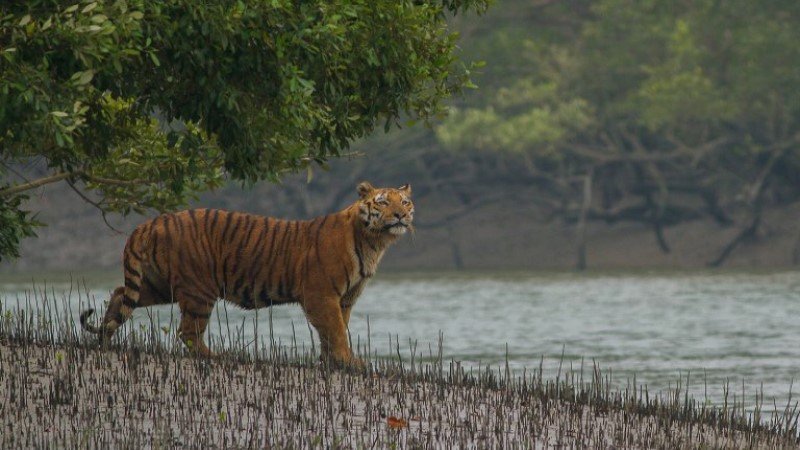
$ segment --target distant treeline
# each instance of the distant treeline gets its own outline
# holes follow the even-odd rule
[[[528,181],[541,187],[541,201],[550,202],[553,212],[578,223],[583,230],[588,220],[643,222],[651,226],[664,253],[671,250],[662,230],[667,226],[708,216],[721,225],[738,227],[739,232],[711,263],[719,266],[740,243],[757,234],[765,205],[795,201],[800,194],[800,36],[800,3],[792,0],[712,0],[667,2],[626,0],[502,1],[481,21],[468,20],[461,24],[465,37],[462,46],[471,57],[486,60],[476,96],[465,96],[444,124],[436,128],[437,141],[446,147],[459,152],[491,151],[504,153],[524,167]],[[734,217],[733,210],[747,209],[745,217]]]

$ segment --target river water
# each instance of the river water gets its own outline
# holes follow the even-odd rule
[[[794,380],[800,377],[800,272],[699,272],[537,273],[435,273],[379,276],[367,288],[352,313],[350,331],[353,342],[369,342],[373,351],[383,357],[401,357],[408,361],[411,355],[429,357],[441,351],[446,361],[452,359],[474,368],[507,364],[516,372],[539,370],[541,359],[545,378],[584,366],[588,378],[595,363],[619,388],[635,378],[637,384],[646,384],[650,392],[672,390],[679,381],[698,399],[721,404],[726,384],[730,393],[751,406],[762,393],[767,411],[775,400],[781,410],[789,400]],[[251,342],[256,332],[263,343],[271,336],[282,344],[310,348],[312,336],[298,305],[275,307],[273,311],[245,312],[232,307],[217,307],[210,330],[211,335],[222,339],[238,333],[240,342]],[[4,279],[0,284],[1,309],[37,309],[30,299],[30,283]],[[131,325],[135,328],[156,321],[165,328],[178,311],[166,306],[137,310]],[[75,287],[68,302],[69,283],[54,282],[48,285],[75,318],[86,297]],[[101,305],[116,280],[86,282],[88,296]]]

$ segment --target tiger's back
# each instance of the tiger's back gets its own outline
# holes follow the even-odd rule
[[[125,284],[136,290],[139,271],[134,269],[136,263],[142,266],[142,282],[156,288],[163,300],[172,301],[171,289],[187,291],[185,295],[193,299],[222,298],[248,309],[295,301],[298,299],[298,263],[309,246],[308,232],[310,227],[317,225],[318,219],[311,221],[289,221],[243,213],[212,209],[196,209],[160,216],[139,226],[130,237],[125,252]]]

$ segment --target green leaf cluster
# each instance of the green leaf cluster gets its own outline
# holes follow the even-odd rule
[[[20,240],[24,238],[37,236],[34,228],[41,225],[29,211],[23,210],[21,206],[23,202],[27,197],[23,195],[18,195],[8,198],[0,198],[0,249],[5,250],[0,253],[0,260],[18,257]]]
[[[491,104],[484,108],[453,109],[450,115],[442,125],[435,130],[438,138],[446,147],[502,151],[518,153],[534,153],[540,158],[556,160],[562,156],[559,150],[563,142],[570,137],[591,127],[595,118],[590,104],[581,98],[565,100],[559,96],[556,84],[549,82],[537,83],[530,79],[519,79],[512,86],[499,89]]]

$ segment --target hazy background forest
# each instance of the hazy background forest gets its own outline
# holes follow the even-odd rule
[[[355,184],[364,179],[376,185],[412,184],[417,213],[417,233],[387,254],[385,269],[502,269],[741,266],[784,267],[800,263],[800,35],[800,4],[794,1],[748,1],[506,0],[495,3],[484,16],[458,15],[451,20],[459,33],[463,60],[486,62],[471,78],[478,87],[450,100],[453,111],[430,125],[401,123],[401,129],[381,130],[351,146],[352,156],[331,161],[329,167],[285,175],[281,184],[262,182],[248,189],[232,182],[191,202],[193,206],[216,207],[290,218],[305,218],[339,209],[356,199]],[[107,226],[97,209],[61,183],[33,192],[29,206],[47,226],[37,230],[39,237],[22,241],[21,259],[3,263],[3,271],[118,267],[126,233],[144,217],[107,215],[116,232]],[[36,165],[24,168],[35,174]]]

